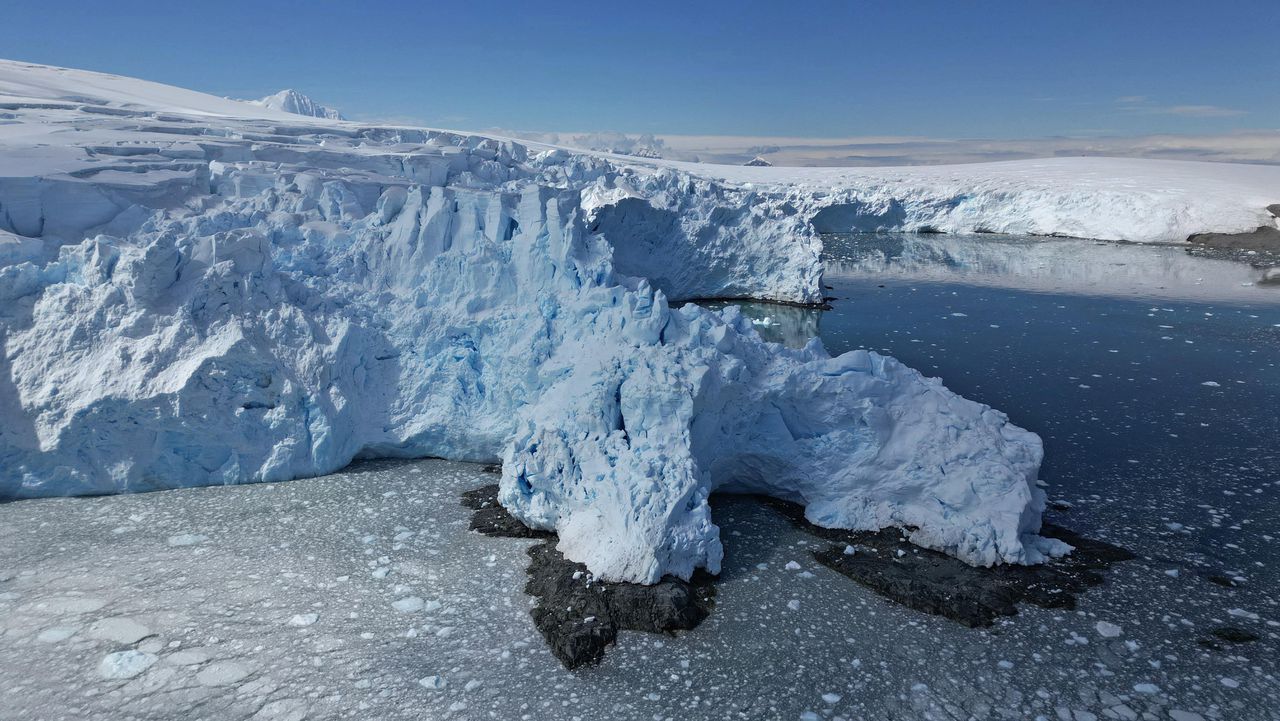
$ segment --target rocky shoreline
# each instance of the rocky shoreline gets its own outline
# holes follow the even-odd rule
[[[812,554],[820,563],[865,586],[881,596],[918,611],[938,615],[972,628],[991,626],[998,617],[1015,615],[1021,602],[1048,608],[1074,608],[1079,594],[1102,583],[1110,566],[1137,557],[1124,548],[1084,537],[1060,526],[1046,524],[1042,534],[1070,543],[1076,550],[1065,558],[1037,566],[974,567],[949,556],[910,544],[898,529],[864,532],[822,528],[808,522],[800,505],[762,496],[759,500],[805,532],[833,544]],[[568,670],[599,663],[621,629],[671,634],[697,627],[714,609],[716,577],[700,570],[689,582],[668,576],[652,586],[596,580],[584,565],[567,560],[556,549],[557,535],[525,526],[497,502],[497,485],[488,485],[463,493],[462,505],[473,510],[470,529],[491,536],[542,540],[527,550],[531,559],[525,591],[539,601],[531,611],[534,623],[555,656]]]
[[[531,559],[525,591],[539,601],[531,613],[535,625],[558,660],[568,669],[598,663],[621,629],[666,634],[694,628],[711,613],[715,598],[714,577],[700,570],[689,582],[668,575],[655,585],[606,582],[594,578],[585,565],[567,560],[556,548],[557,538],[553,533],[529,528],[513,517],[497,501],[497,485],[489,485],[463,493],[463,505],[474,510],[470,528],[490,536],[544,539],[527,550]]]
[[[782,515],[800,529],[833,544],[826,549],[814,552],[815,560],[871,589],[875,593],[916,610],[945,617],[969,627],[991,626],[997,617],[1016,615],[1018,603],[1029,603],[1046,608],[1074,608],[1078,594],[1103,582],[1103,573],[1116,563],[1137,558],[1132,552],[1105,542],[1088,539],[1060,526],[1046,524],[1041,535],[1064,541],[1076,548],[1069,556],[1036,566],[1003,565],[989,568],[971,566],[943,553],[924,549],[908,542],[898,529],[864,532],[822,528],[807,521],[800,505],[762,496],[760,501]]]

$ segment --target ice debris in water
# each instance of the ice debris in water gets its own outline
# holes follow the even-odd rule
[[[444,688],[447,684],[447,681],[442,677],[438,675],[430,675],[418,680],[419,685],[425,688],[436,690]]]
[[[152,666],[159,659],[156,655],[136,650],[127,650],[108,654],[102,660],[98,669],[101,676],[106,679],[119,680],[132,678],[142,673]]]
[[[1099,635],[1105,638],[1117,638],[1122,632],[1122,627],[1106,621],[1100,621],[1095,624],[1095,628]]]
[[[397,611],[404,613],[410,613],[423,610],[425,606],[425,602],[421,597],[413,596],[409,596],[392,602],[392,607]]]

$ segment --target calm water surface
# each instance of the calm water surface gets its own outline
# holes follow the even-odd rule
[[[1072,504],[1067,516],[1097,535],[1130,544],[1157,538],[1164,553],[1223,569],[1262,585],[1280,584],[1280,559],[1280,288],[1260,282],[1264,272],[1239,262],[1192,257],[1182,248],[994,236],[828,236],[827,292],[837,299],[826,313],[750,303],[745,309],[766,337],[794,344],[815,330],[832,354],[863,348],[890,354],[927,374],[941,377],[952,390],[1005,411],[1015,422],[1042,435],[1046,453],[1042,473],[1052,497]]]

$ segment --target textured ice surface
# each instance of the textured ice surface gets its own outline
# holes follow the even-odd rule
[[[274,94],[253,102],[253,104],[280,111],[298,115],[335,120],[345,120],[338,110],[321,105],[309,97],[293,89],[286,89]]]
[[[795,351],[764,343],[739,313],[669,308],[668,298],[751,297],[806,303],[821,300],[821,265],[815,228],[919,227],[925,211],[976,221],[999,216],[1038,232],[1109,232],[1182,205],[1192,191],[1090,195],[1065,165],[1043,177],[1038,196],[1007,192],[1028,179],[1002,166],[937,184],[939,170],[919,171],[923,190],[868,175],[811,188],[803,173],[761,187],[742,172],[778,173],[776,168],[719,169],[610,158],[439,131],[342,124],[113,76],[0,62],[0,158],[0,469],[0,495],[80,494],[298,478],[333,471],[359,456],[424,456],[505,462],[501,500],[529,524],[559,531],[564,552],[606,578],[640,581],[719,566],[722,550],[705,501],[716,488],[766,492],[804,503],[813,522],[857,528],[909,527],[914,541],[975,563],[1032,562],[1060,549],[1035,538],[1044,497],[1032,485],[1041,456],[1039,439],[988,407],[965,400],[891,359],[862,351],[831,358],[817,342]],[[1248,211],[1212,195],[1171,226],[1242,222]],[[1191,173],[1184,164],[1146,164],[1148,186]],[[1220,182],[1235,189],[1272,172],[1228,167]]]

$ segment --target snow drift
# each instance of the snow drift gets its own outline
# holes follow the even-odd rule
[[[562,550],[606,579],[644,582],[719,566],[722,550],[706,502],[715,489],[762,492],[803,503],[815,523],[861,529],[902,526],[916,542],[974,563],[1036,562],[1065,548],[1036,536],[1044,497],[1033,485],[1041,457],[1040,441],[996,411],[958,396],[890,358],[862,351],[831,358],[816,340],[798,351],[763,342],[737,312],[671,306],[670,299],[741,296],[809,304],[821,300],[820,244],[812,226],[834,191],[789,181],[771,185],[669,164],[613,158],[440,131],[335,123],[114,76],[0,62],[0,495],[9,497],[122,492],[185,486],[289,479],[330,472],[361,456],[428,456],[504,463],[500,498],[521,520],[560,533]],[[832,223],[851,219],[847,188]],[[998,213],[998,193],[983,206]]]

